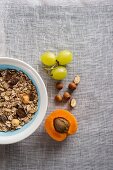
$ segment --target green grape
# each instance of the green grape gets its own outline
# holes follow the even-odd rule
[[[56,57],[54,53],[50,52],[45,52],[45,53],[41,55],[41,61],[44,65],[51,66],[55,65],[56,61]]]
[[[57,61],[58,61],[60,65],[65,65],[69,63],[73,60],[73,56],[71,52],[67,50],[63,50],[65,51],[61,51],[58,55],[57,57]]]
[[[51,73],[51,77],[56,80],[60,80],[64,79],[67,75],[67,69],[65,67],[61,66],[58,66],[52,70]]]

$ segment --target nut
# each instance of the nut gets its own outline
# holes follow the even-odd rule
[[[16,127],[19,126],[19,122],[20,123],[18,119],[13,119],[11,123],[13,124],[11,125]]]
[[[70,104],[70,105],[73,109],[76,105],[76,101],[73,97],[73,99],[71,99]]]
[[[70,125],[68,121],[69,120],[64,119],[66,118],[59,117],[57,118],[55,118],[53,124],[54,122],[54,127],[57,132],[62,133],[67,133],[69,129]]]
[[[71,94],[68,92],[64,92],[63,98],[66,100],[69,100],[71,98]]]
[[[78,85],[80,82],[80,76],[78,75],[76,76],[75,77],[73,81],[74,83]]]
[[[72,82],[72,83],[69,84],[68,88],[71,90],[75,90],[76,88],[76,84]]]
[[[56,89],[60,90],[64,87],[63,83],[59,82],[57,82],[56,85]]]
[[[55,101],[57,102],[61,102],[62,100],[62,96],[59,94],[55,96]]]
[[[24,104],[28,104],[30,100],[29,99],[29,95],[25,94],[22,96],[22,101]]]

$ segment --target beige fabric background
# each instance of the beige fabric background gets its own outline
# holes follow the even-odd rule
[[[47,87],[49,98],[49,103],[47,113],[48,114],[54,109],[61,107],[63,108],[67,108],[67,106],[56,106],[53,100],[56,93],[54,86],[54,81],[50,79],[41,67],[39,59],[40,54],[47,50],[58,52],[59,50],[66,49],[73,51],[74,57],[74,61],[68,68],[68,78],[63,82],[67,85],[71,81],[76,73],[80,74],[81,78],[81,82],[78,88],[74,94],[77,100],[77,107],[73,110],[73,114],[76,115],[79,125],[79,129],[76,135],[70,137],[66,140],[64,142],[58,143],[52,140],[45,132],[43,128],[43,122],[39,129],[31,136],[21,142],[11,145],[4,145],[0,146],[0,170],[76,170],[113,170],[113,0],[93,1],[80,0],[76,1],[62,1],[45,1],[29,0],[25,1],[21,0],[20,1],[14,0],[0,0],[0,56],[17,58],[25,61],[35,68],[36,68],[44,80]],[[37,61],[37,67],[35,64]]]

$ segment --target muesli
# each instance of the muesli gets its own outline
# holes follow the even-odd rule
[[[27,75],[20,71],[9,69],[7,70],[0,70],[0,131],[8,131],[15,130],[22,127],[23,126],[30,121],[37,110],[38,108],[38,95],[35,87],[32,82]]]

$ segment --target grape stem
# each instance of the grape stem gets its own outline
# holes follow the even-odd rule
[[[50,71],[54,69],[54,68],[58,66],[58,61],[56,64],[51,67],[49,67],[43,66],[45,70]]]

